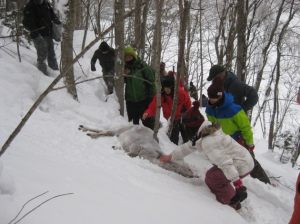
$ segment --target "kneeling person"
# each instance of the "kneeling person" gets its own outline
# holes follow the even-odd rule
[[[189,142],[182,145],[176,150],[169,155],[163,155],[159,158],[161,162],[166,162],[175,161],[183,158],[196,150],[202,151],[207,158],[214,166],[207,171],[205,181],[207,185],[216,196],[216,198],[220,203],[229,205],[235,209],[240,209],[241,207],[240,202],[246,199],[247,195],[246,187],[244,187],[241,179],[250,173],[254,166],[253,160],[249,152],[228,135],[224,134],[222,130],[218,124],[213,124],[205,120],[199,129],[197,138]]]

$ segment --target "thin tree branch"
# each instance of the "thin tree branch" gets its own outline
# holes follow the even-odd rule
[[[8,224],[14,223],[12,222],[17,219],[17,218],[23,210],[27,204],[28,204],[35,199],[49,192],[47,191],[43,193],[32,198],[25,203],[22,207],[18,213]]]
[[[64,193],[66,194],[62,194],[54,196],[46,200],[35,207],[22,216],[22,217],[12,224],[16,224],[18,223],[28,215],[38,208],[41,207],[41,206],[49,201],[59,197],[70,195],[75,193]]]

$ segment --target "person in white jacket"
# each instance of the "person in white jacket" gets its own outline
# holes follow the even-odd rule
[[[242,208],[240,202],[246,199],[247,195],[246,187],[245,187],[240,179],[249,174],[254,167],[254,162],[249,152],[228,135],[224,134],[219,124],[209,122],[205,120],[198,130],[197,139],[186,143],[178,147],[178,149],[174,151],[169,155],[163,155],[159,158],[161,162],[168,162],[183,159],[184,157],[197,150],[202,152],[213,165],[213,167],[208,170],[206,174],[205,181],[210,190],[216,195],[216,199],[223,204],[227,204],[236,209]]]

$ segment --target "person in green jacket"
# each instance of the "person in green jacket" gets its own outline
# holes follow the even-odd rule
[[[270,184],[269,178],[257,160],[255,159],[254,150],[253,134],[250,122],[245,112],[240,105],[234,103],[234,98],[230,93],[224,92],[223,84],[221,80],[216,79],[209,87],[207,91],[209,100],[206,108],[206,112],[208,120],[212,122],[220,124],[224,133],[229,135],[248,150],[253,157],[255,166],[251,173],[250,172],[251,177],[256,178],[262,182]]]
[[[125,68],[124,72],[125,84],[125,97],[127,113],[129,122],[133,121],[133,125],[134,124],[138,125],[141,118],[144,112],[147,108],[152,99],[155,94],[155,73],[153,69],[144,62],[140,60],[135,50],[130,46],[129,46],[124,49]],[[152,129],[154,128],[154,118],[148,118],[142,121],[143,125]]]

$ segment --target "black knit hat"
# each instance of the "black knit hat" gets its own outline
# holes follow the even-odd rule
[[[161,79],[162,88],[166,87],[173,88],[175,84],[175,80],[173,76],[167,76],[163,77],[162,81]]]
[[[209,99],[210,98],[219,98],[217,97],[222,96],[224,95],[224,91],[223,82],[221,79],[214,79],[212,83],[208,88],[207,91]]]
[[[110,48],[108,44],[106,44],[108,43],[104,41],[102,42],[101,43],[99,47],[100,51],[104,52],[109,50]]]
[[[210,81],[214,79],[216,75],[217,75],[222,72],[226,70],[225,69],[222,65],[213,65],[210,70],[209,73],[209,78],[208,76],[207,81]]]

